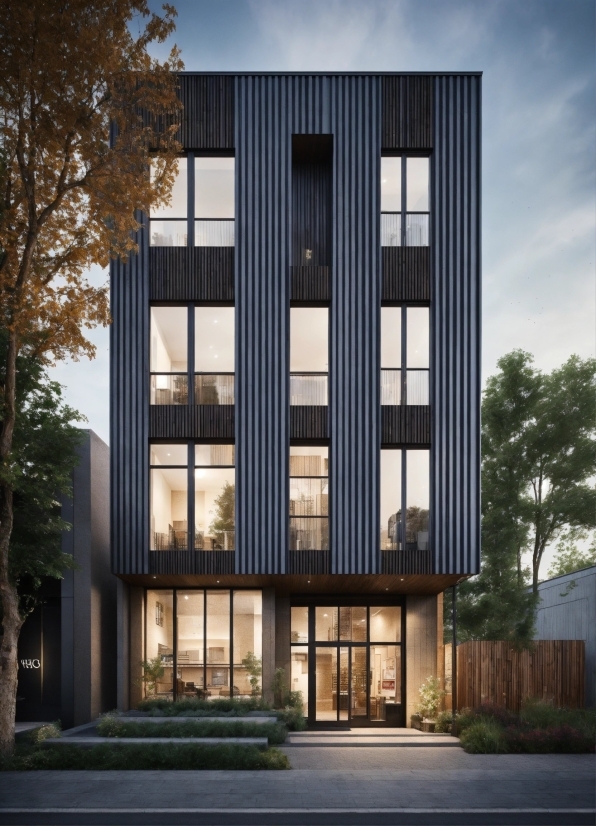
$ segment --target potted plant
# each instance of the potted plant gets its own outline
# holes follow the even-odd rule
[[[419,712],[422,717],[421,730],[428,732],[434,732],[441,699],[446,693],[440,686],[440,682],[437,677],[429,676],[419,689],[420,703]]]

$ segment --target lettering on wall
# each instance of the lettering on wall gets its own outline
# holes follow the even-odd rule
[[[41,666],[40,660],[36,658],[32,659],[21,659],[20,662],[22,668],[27,669],[39,669]]]

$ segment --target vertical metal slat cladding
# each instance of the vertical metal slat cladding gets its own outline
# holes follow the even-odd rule
[[[431,149],[433,145],[433,108],[432,104],[433,78],[429,76],[383,76],[382,81],[382,149]]]
[[[430,160],[433,185],[431,196],[431,405],[432,411],[431,524],[435,574],[477,573],[480,562],[480,262],[481,224],[480,217],[481,77],[467,75],[434,77],[434,150]]]
[[[188,150],[234,149],[234,78],[229,76],[186,74],[182,73],[179,77],[179,96],[184,108],[181,113],[181,123],[179,139],[183,147]]]
[[[110,263],[111,310],[113,319],[110,331],[111,390],[110,394],[111,494],[111,539],[113,572],[123,574],[142,574],[148,572],[149,525],[148,441],[149,427],[148,405],[149,391],[149,362],[148,353],[149,331],[149,291],[148,234],[144,226],[138,233],[138,252],[130,255],[126,262],[117,260]],[[139,213],[137,220],[147,223]]]

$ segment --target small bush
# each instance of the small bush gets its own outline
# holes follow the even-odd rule
[[[455,723],[456,725],[458,736],[459,736],[468,728],[479,721],[479,719],[472,709],[466,708],[457,714]]]
[[[290,731],[304,731],[307,727],[307,723],[303,713],[302,703],[299,707],[288,707],[281,711],[276,712],[279,721],[284,723]]]
[[[492,754],[505,753],[507,749],[503,736],[503,731],[501,727],[497,722],[487,719],[482,720],[478,720],[471,725],[465,728],[460,737],[461,744],[466,752],[476,754]]]
[[[222,722],[208,719],[198,720],[189,720],[181,723],[175,722],[154,723],[136,721],[132,718],[110,718],[104,717],[97,727],[98,734],[105,737],[166,737],[170,738],[197,737],[267,737],[270,744],[280,744],[286,741],[287,731],[286,726],[278,722],[274,722],[263,724],[240,721]]]
[[[52,723],[43,725],[37,728],[33,729],[28,733],[29,737],[28,738],[31,743],[39,744],[48,739],[61,737],[62,732],[61,729],[61,725],[59,721]]]
[[[595,749],[594,739],[585,735],[581,732],[568,726],[560,726],[541,729],[530,729],[510,727],[503,732],[503,738],[508,752],[513,753],[593,753]]]
[[[596,739],[596,709],[578,709],[558,708],[549,703],[533,700],[527,700],[523,705],[519,715],[520,721],[531,728],[542,729],[549,729],[563,727],[569,727],[575,729],[593,740]]]
[[[176,716],[193,712],[206,712],[205,716],[222,716],[229,712],[231,716],[243,716],[252,711],[270,711],[270,706],[261,699],[262,698],[218,698],[202,700],[198,698],[189,698],[173,702],[169,700],[160,698],[152,698],[141,701],[138,705],[139,710],[148,711],[157,716]]]
[[[126,745],[114,743],[97,745],[91,748],[81,748],[75,745],[17,748],[12,756],[0,762],[0,769],[10,771],[47,770],[274,770],[289,769],[290,765],[287,756],[276,749],[261,750],[251,746],[225,745],[212,746],[197,744],[152,744]]]
[[[446,710],[448,711],[443,711],[438,714],[435,727],[435,732],[440,733],[450,732],[453,720],[453,716],[452,711]]]
[[[487,702],[482,704],[474,709],[472,713],[478,717],[493,720],[503,727],[517,724],[518,719],[517,715],[502,706],[492,703]]]

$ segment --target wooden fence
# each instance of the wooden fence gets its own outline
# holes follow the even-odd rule
[[[469,641],[457,646],[457,705],[459,709],[477,706],[485,702],[491,702],[517,712],[525,698],[535,698],[551,702],[558,707],[584,707],[585,663],[585,644],[583,640],[542,640],[533,642],[531,650],[517,650],[507,641]]]

